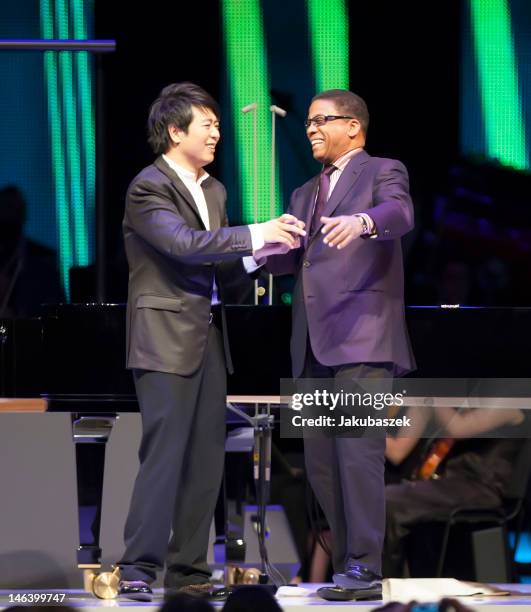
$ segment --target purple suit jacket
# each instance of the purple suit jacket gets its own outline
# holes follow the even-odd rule
[[[296,250],[285,255],[268,258],[267,267],[273,274],[296,274],[296,283],[293,298],[293,328],[291,346],[294,377],[303,372],[308,334],[314,354],[319,362],[328,366],[356,363],[393,362],[397,376],[416,368],[405,324],[403,266],[400,237],[413,228],[413,208],[410,196],[407,169],[397,160],[371,157],[363,150],[354,156],[342,173],[324,209],[324,216],[350,215],[364,211],[374,220],[378,237],[357,239],[341,250],[325,245],[320,231]],[[293,192],[288,212],[305,221],[309,229],[319,179],[318,175]]]

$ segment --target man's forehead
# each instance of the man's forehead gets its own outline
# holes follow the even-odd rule
[[[320,99],[315,101],[310,105],[308,113],[310,117],[318,115],[328,115],[337,113],[337,109],[335,104],[332,100]]]
[[[206,107],[192,106],[193,115],[199,119],[205,119],[217,121],[218,119],[214,112],[210,109]]]

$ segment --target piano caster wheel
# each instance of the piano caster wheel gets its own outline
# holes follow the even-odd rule
[[[112,572],[106,572],[96,573],[90,570],[85,570],[84,575],[84,591],[93,593],[98,599],[115,599],[118,597],[119,591],[120,572],[119,567],[115,567]]]

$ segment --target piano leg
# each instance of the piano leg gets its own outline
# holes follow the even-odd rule
[[[79,540],[80,544],[77,551],[77,560],[79,569],[96,569],[101,567],[101,560],[102,552],[99,544],[106,445],[117,417],[117,414],[93,415],[74,413],[72,417],[72,430],[76,456],[79,531]]]

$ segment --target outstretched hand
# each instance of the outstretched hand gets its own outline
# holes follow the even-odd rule
[[[321,221],[324,225],[321,231],[325,236],[323,242],[331,247],[337,246],[337,250],[344,248],[363,233],[363,226],[358,217],[351,215],[342,215],[335,217],[321,217]]]
[[[255,259],[258,259],[274,255],[282,255],[288,253],[290,250],[299,248],[301,244],[300,238],[306,234],[304,230],[305,223],[289,213],[285,213],[277,219],[261,224],[264,232],[265,245],[260,249],[253,253]]]

